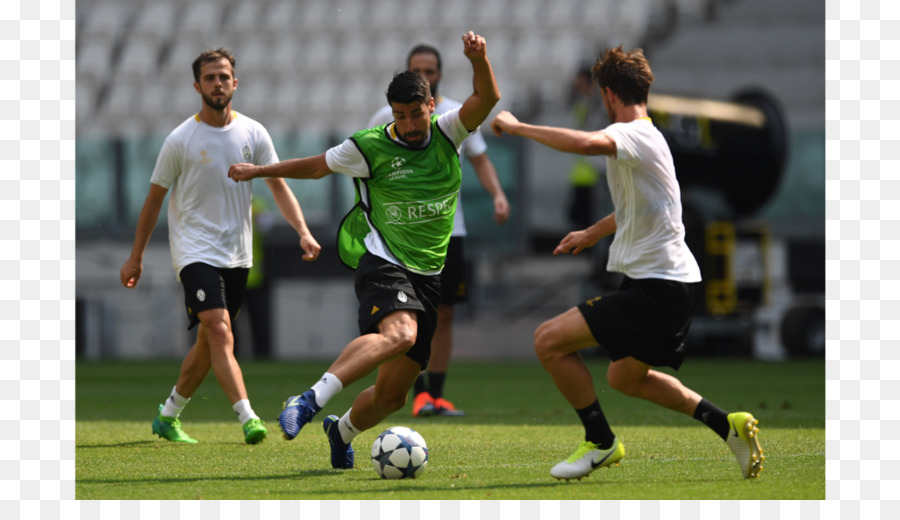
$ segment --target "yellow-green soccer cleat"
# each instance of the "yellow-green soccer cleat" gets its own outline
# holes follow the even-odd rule
[[[264,426],[262,421],[258,419],[249,419],[243,426],[243,430],[245,437],[245,442],[248,444],[260,444],[267,436],[267,430]]]
[[[623,445],[616,437],[611,448],[604,450],[600,449],[597,445],[589,441],[582,441],[574,453],[564,461],[557,464],[550,470],[550,475],[558,479],[579,479],[590,474],[594,470],[603,467],[608,467],[613,464],[618,465],[620,460],[625,456],[625,450]]]
[[[176,417],[168,417],[160,415],[164,406],[159,404],[159,414],[153,422],[152,427],[152,432],[162,438],[174,442],[188,443],[191,444],[198,443],[198,441],[192,438],[182,430],[180,420]]]
[[[766,459],[758,440],[759,429],[755,426],[759,423],[749,412],[736,412],[728,415],[730,429],[726,443],[734,454],[740,466],[743,478],[758,478],[762,467],[762,462]]]

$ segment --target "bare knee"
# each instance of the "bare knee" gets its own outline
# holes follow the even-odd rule
[[[555,324],[551,321],[545,321],[535,330],[534,337],[534,345],[535,353],[540,361],[544,363],[558,357],[559,353],[556,349],[558,345],[557,336],[555,332]]]
[[[232,331],[229,322],[223,319],[216,318],[206,319],[201,321],[202,332],[205,336],[206,341],[213,350],[219,349],[226,345],[231,344],[232,340]]]

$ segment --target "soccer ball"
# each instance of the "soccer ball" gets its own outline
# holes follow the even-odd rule
[[[429,450],[423,437],[417,432],[405,426],[395,426],[384,431],[376,439],[372,447],[371,456],[374,469],[379,476],[386,479],[414,478],[423,472],[428,460]]]

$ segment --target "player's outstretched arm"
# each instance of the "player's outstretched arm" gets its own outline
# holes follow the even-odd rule
[[[157,222],[160,211],[168,189],[156,184],[152,184],[138,219],[133,246],[130,257],[124,262],[120,270],[120,281],[125,288],[135,289],[142,274],[143,267],[142,262],[144,252]]]
[[[555,255],[570,253],[576,255],[585,249],[594,246],[599,240],[615,231],[616,227],[615,214],[612,213],[586,229],[572,232],[566,235],[555,249],[553,253]]]
[[[468,130],[473,131],[487,118],[493,108],[500,99],[500,93],[486,50],[486,42],[484,38],[470,31],[461,37],[464,44],[464,53],[471,63],[473,68],[473,92],[464,102],[459,112],[460,119]]]
[[[275,178],[320,179],[334,172],[328,168],[324,153],[314,156],[286,160],[263,166],[245,163],[232,164],[227,175],[236,182],[249,180],[260,177]]]
[[[316,260],[320,254],[321,248],[308,228],[301,208],[294,194],[282,178],[268,178],[266,182],[281,213],[286,220],[297,232],[300,238],[300,245],[304,252],[303,260],[308,261]]]
[[[602,131],[586,131],[557,127],[531,125],[520,121],[508,111],[502,111],[491,121],[491,128],[495,135],[500,136],[504,133],[526,137],[542,144],[560,151],[585,155],[616,155],[616,144],[612,136]]]

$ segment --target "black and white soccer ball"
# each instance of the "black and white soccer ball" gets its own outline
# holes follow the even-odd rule
[[[377,474],[382,478],[390,479],[415,478],[423,472],[428,462],[429,451],[425,441],[421,434],[405,426],[394,426],[381,433],[373,443],[371,454],[373,466]]]

